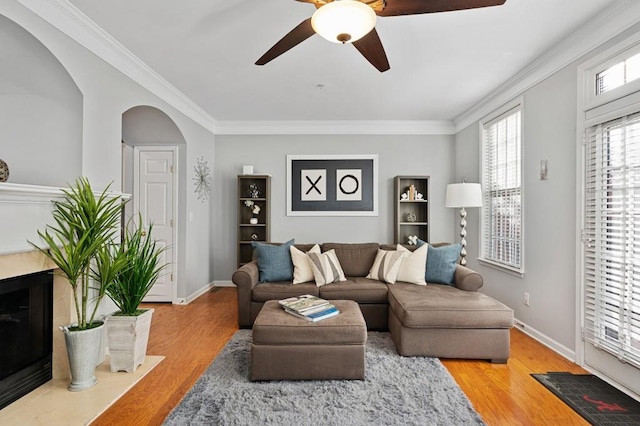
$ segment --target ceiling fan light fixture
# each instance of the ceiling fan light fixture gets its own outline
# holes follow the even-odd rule
[[[370,32],[374,28],[376,21],[376,15],[374,10],[369,6],[357,0],[335,0],[316,10],[312,17],[311,22],[314,31],[327,40],[336,43],[351,43],[360,39]]]

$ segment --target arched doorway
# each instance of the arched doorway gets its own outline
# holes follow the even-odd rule
[[[145,226],[153,223],[153,237],[161,247],[166,247],[164,263],[168,265],[146,298],[147,302],[175,302],[177,298],[177,290],[181,265],[178,254],[180,225],[178,221],[178,189],[183,180],[184,171],[178,166],[180,149],[186,145],[184,137],[172,119],[162,111],[150,106],[136,106],[123,113],[122,120],[123,164],[123,191],[132,194],[132,199],[124,214],[135,221],[139,213]]]

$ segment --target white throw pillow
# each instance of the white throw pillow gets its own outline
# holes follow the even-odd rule
[[[332,249],[323,253],[309,253],[307,256],[309,257],[316,283],[318,287],[331,283],[342,281],[346,281],[346,279],[334,249]]]
[[[368,275],[367,278],[382,281],[393,285],[396,281],[400,266],[401,266],[405,253],[400,251],[387,251],[379,249],[378,250],[376,257]]]
[[[291,259],[294,267],[293,280],[293,284],[297,284],[312,281],[314,280],[314,274],[307,253],[321,253],[320,246],[316,244],[306,253],[305,253],[293,246],[290,246]]]
[[[412,252],[399,244],[397,246],[397,251],[403,252],[405,255],[399,269],[397,277],[397,281],[405,282],[420,285],[426,285],[425,277],[427,256],[428,252],[428,244],[425,244]]]

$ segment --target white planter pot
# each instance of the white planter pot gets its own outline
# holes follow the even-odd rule
[[[110,315],[107,319],[106,323],[108,347],[109,347],[110,361],[111,372],[123,371],[130,372],[134,372],[144,361],[146,354],[149,333],[153,310],[148,308],[145,312],[138,316],[124,316]]]
[[[78,331],[71,331],[66,327],[61,327],[64,333],[71,373],[71,382],[68,388],[69,391],[81,391],[93,387],[97,382],[95,375],[95,370],[97,365],[103,339],[103,334],[104,325],[90,329]]]

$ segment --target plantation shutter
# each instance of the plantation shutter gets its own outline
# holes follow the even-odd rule
[[[583,232],[584,254],[585,307],[584,334],[586,340],[598,347],[612,353],[623,361],[640,366],[640,112],[587,128],[585,138],[585,228]]]
[[[484,140],[483,155],[483,184],[482,233],[482,258],[518,270],[522,270],[522,198],[521,175],[521,112],[519,106],[510,110],[491,121],[483,125],[483,136]]]

